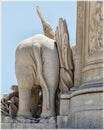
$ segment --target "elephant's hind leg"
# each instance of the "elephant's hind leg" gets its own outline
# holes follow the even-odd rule
[[[31,89],[33,86],[33,79],[32,74],[29,74],[29,72],[26,76],[23,72],[22,78],[21,76],[21,80],[19,80],[19,108],[18,115],[31,116],[32,115],[30,111],[30,107],[31,93]]]
[[[21,116],[31,116],[30,107],[30,100],[31,90],[26,88],[19,88],[19,108],[18,115]]]
[[[19,51],[17,56],[16,59],[16,65],[15,63],[16,71],[16,75],[18,83],[19,89],[19,106],[18,115],[29,116],[31,116],[30,107],[31,91],[32,88],[34,83],[33,68],[31,66],[31,57],[30,59],[29,55],[25,55],[28,53],[25,54],[25,50],[23,54],[21,50],[21,54]]]

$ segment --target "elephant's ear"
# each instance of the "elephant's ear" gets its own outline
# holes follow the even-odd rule
[[[74,68],[72,55],[72,51],[70,46],[69,37],[67,26],[66,21],[61,18],[59,19],[59,23],[56,29],[55,36],[57,46],[59,55],[60,63],[60,76],[59,87],[61,91],[61,92],[65,92],[69,91],[71,87],[73,87],[74,78],[73,74],[74,72]]]
[[[36,10],[39,16],[42,23],[44,34],[46,36],[52,39],[54,39],[55,34],[50,24],[45,20],[40,11],[38,6],[37,5]]]

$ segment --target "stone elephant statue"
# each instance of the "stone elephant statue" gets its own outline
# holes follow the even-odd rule
[[[29,116],[36,111],[37,111],[38,106],[39,102],[39,97],[37,93],[37,98],[38,99],[34,100],[35,94],[35,90],[33,93],[33,97],[32,95],[31,97],[33,88],[41,88],[42,92],[42,100],[43,98],[42,107],[42,111],[41,116],[46,116],[44,117],[51,116],[55,116],[55,97],[57,87],[59,87],[61,92],[65,92],[69,91],[72,86],[73,88],[73,69],[74,71],[73,62],[72,52],[71,50],[68,31],[66,21],[61,18],[59,19],[59,23],[56,29],[56,30],[55,34],[51,26],[46,22],[39,9],[39,7],[36,8],[37,12],[41,20],[43,28],[44,34],[45,35],[36,35],[21,42],[18,46],[16,50],[15,65],[16,77],[17,77],[19,93],[19,106],[18,115]],[[35,104],[35,109],[33,108],[34,106]],[[33,102],[35,101],[36,103]]]
[[[16,77],[18,82],[19,96],[19,106],[18,115],[29,116],[31,116],[30,107],[31,91],[33,87],[41,87],[43,95],[43,99],[42,110],[41,116],[46,116],[44,117],[50,116],[54,116],[55,114],[54,102],[56,89],[58,85],[59,79],[59,60],[58,53],[55,41],[43,35],[39,34],[32,37],[21,42],[18,46],[16,50],[15,61],[15,67]]]

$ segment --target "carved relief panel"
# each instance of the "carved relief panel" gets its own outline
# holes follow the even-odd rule
[[[84,12],[84,17],[80,18],[78,14],[77,17],[78,20],[83,21],[82,27],[83,25],[83,27],[80,31],[79,29],[79,33],[82,33],[83,35],[84,36],[79,38],[82,39],[83,39],[83,43],[79,46],[83,49],[81,50],[82,68],[82,85],[85,84],[96,82],[102,82],[103,78],[103,73],[102,75],[103,69],[103,2],[99,1],[87,1],[82,3],[84,3],[84,9],[82,11],[82,15]],[[77,46],[79,42],[77,39]]]
[[[103,11],[103,6],[102,2],[91,2],[90,5],[89,14],[90,12],[89,17],[89,38],[88,51],[88,55],[90,56],[97,52],[98,51],[100,51],[102,49],[103,45],[103,14],[102,9]]]
[[[102,62],[103,46],[103,13],[102,9],[103,11],[103,6],[102,2],[96,1],[92,2],[85,2],[85,15],[84,20],[85,18],[84,25],[84,38],[83,53],[85,53],[83,58],[84,62],[84,66],[96,63],[98,63]]]

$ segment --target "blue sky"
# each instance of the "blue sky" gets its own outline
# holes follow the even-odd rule
[[[36,34],[43,34],[42,27],[40,20],[36,12],[35,8],[37,5],[39,6],[42,13],[45,18],[52,26],[54,30],[58,24],[58,21],[60,17],[66,19],[68,26],[69,31],[70,39],[71,46],[75,44],[76,42],[76,15],[77,3],[73,1],[61,2],[45,2],[39,1],[41,2],[2,2],[1,10],[2,18],[1,23],[2,21],[2,30],[1,28],[2,36],[1,34],[2,42],[1,47],[2,53],[1,58],[2,66],[1,71],[2,69],[2,81],[1,85],[2,91],[1,97],[4,94],[11,92],[11,88],[10,90],[11,85],[16,84],[17,84],[17,81],[15,75],[15,67],[14,69],[15,61],[15,51],[17,46],[20,41],[32,36]]]

